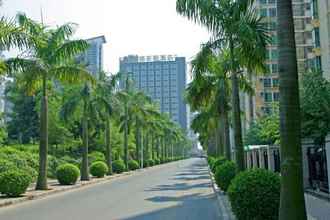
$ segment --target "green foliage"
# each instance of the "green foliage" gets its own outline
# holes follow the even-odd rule
[[[140,168],[139,163],[138,162],[134,160],[130,160],[129,162],[128,160],[128,166],[129,170],[136,170]]]
[[[28,174],[21,170],[14,169],[1,173],[0,174],[0,193],[1,193],[10,197],[17,197],[25,193],[28,187],[31,183],[32,181],[32,177]]]
[[[147,159],[148,166],[151,167],[155,165],[155,163],[153,159],[149,159],[148,161]]]
[[[309,72],[302,74],[301,80],[301,84],[300,93],[301,99],[300,104],[301,102],[302,136],[305,137],[310,137],[315,139],[319,142],[322,142],[325,137],[330,131],[330,82],[322,77],[322,73],[313,71],[315,72]]]
[[[159,158],[155,158],[154,163],[155,161],[155,165],[157,165],[161,164],[161,162]]]
[[[277,107],[273,107],[275,111],[271,114],[263,117],[258,118],[251,126],[247,132],[246,136],[245,137],[245,145],[270,145],[279,144],[280,139],[279,128],[279,114],[277,110],[276,111]]]
[[[254,219],[255,220],[278,220],[278,214],[280,194],[280,177],[276,174],[272,172],[266,170],[260,169],[254,169],[256,170],[251,170],[240,173],[233,179],[229,187],[228,192],[229,199],[234,213],[238,220]]]
[[[91,164],[95,162],[102,161],[100,162],[105,162],[105,155],[101,152],[95,151],[91,153],[88,156],[89,163]]]
[[[26,92],[21,88],[18,87],[17,80],[12,81],[14,82],[8,82],[6,88],[6,98],[12,105],[11,111],[7,116],[12,119],[7,122],[8,134],[9,140],[20,143],[25,144],[33,142],[37,140],[39,136],[39,116],[37,110],[37,100],[35,96],[28,96]]]
[[[237,168],[236,164],[232,161],[226,161],[228,162],[224,162],[223,164],[216,167],[215,178],[217,184],[222,190],[226,192],[233,178],[236,176],[237,172]]]
[[[58,167],[56,171],[56,175],[58,180],[61,185],[73,185],[77,182],[79,175],[80,177],[80,172],[78,168],[75,165],[71,164],[63,164]]]
[[[220,157],[218,158],[214,158],[212,163],[211,170],[214,174],[215,173],[217,168],[217,167],[222,165],[226,162],[229,161],[224,157]]]
[[[125,165],[123,160],[117,160],[113,162],[112,165],[113,172],[118,174],[124,172],[125,170]]]
[[[91,166],[90,169],[90,173],[95,177],[101,178],[105,176],[108,172],[108,168],[106,163],[105,165],[105,163],[101,161],[96,161],[98,162],[94,162]]]

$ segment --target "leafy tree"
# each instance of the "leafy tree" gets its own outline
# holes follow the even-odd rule
[[[6,87],[5,96],[6,100],[10,103],[11,107],[9,111],[6,116],[10,120],[7,120],[8,138],[9,136],[10,141],[16,141],[22,144],[27,144],[35,141],[39,139],[39,115],[37,109],[37,99],[35,95],[30,96],[26,94],[24,90],[18,86],[16,79],[12,82],[8,81]]]
[[[300,110],[299,95],[298,76],[294,24],[292,5],[292,0],[277,0],[278,24],[279,52],[280,96],[280,122],[281,158],[281,192],[279,216],[279,220],[296,219],[303,220],[307,219],[304,198],[301,143],[301,131]]]
[[[8,73],[18,75],[20,75],[20,83],[29,93],[33,93],[39,88],[42,94],[40,116],[40,127],[39,172],[36,189],[41,190],[45,190],[48,188],[47,183],[47,163],[48,141],[48,95],[47,82],[51,82],[55,80],[63,81],[72,83],[78,81],[89,80],[93,77],[83,68],[73,63],[73,59],[79,54],[85,51],[88,46],[87,42],[83,40],[77,40],[69,41],[70,37],[75,33],[76,25],[71,23],[65,24],[55,29],[51,29],[38,22],[34,21],[23,14],[17,14],[17,20],[18,26],[24,33],[27,37],[30,44],[31,50],[25,51],[26,57],[19,57],[8,59],[6,63]]]
[[[330,131],[330,82],[323,78],[321,73],[316,71],[313,71],[305,73],[301,76],[300,97],[302,128],[302,137],[310,137],[314,139],[319,143],[323,143],[326,136]]]
[[[239,87],[240,69],[245,67],[251,70],[264,70],[264,63],[266,51],[266,47],[269,37],[266,29],[253,5],[253,1],[216,0],[214,1],[187,0],[177,0],[177,11],[181,14],[198,23],[205,25],[212,32],[212,40],[210,41],[213,48],[218,49],[229,48],[229,53],[231,76],[231,86],[234,136],[236,148],[236,158],[239,170],[244,170],[245,166],[244,159],[244,151],[242,139],[241,116],[240,106]]]

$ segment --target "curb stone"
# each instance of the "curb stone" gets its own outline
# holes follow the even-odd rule
[[[218,206],[220,210],[221,218],[223,220],[236,220],[235,216],[234,215],[231,210],[229,202],[227,201],[226,200],[224,192],[221,191],[216,184],[214,176],[208,165],[208,170],[211,178],[212,186],[212,187],[217,198]]]
[[[93,178],[92,177],[90,181],[79,181],[76,185],[66,186],[60,186],[63,188],[52,189],[45,191],[37,191],[30,188],[23,197],[15,198],[4,198],[0,197],[0,208],[2,208],[10,206],[15,205],[32,200],[35,200],[43,198],[52,195],[60,193],[69,191],[73,191],[77,189],[82,189],[82,188],[90,186],[99,184],[104,183],[110,180],[132,175],[147,171],[147,170],[159,168],[166,165],[170,164],[172,163],[168,163],[166,164],[161,164],[156,166],[135,170],[137,171],[130,171],[119,174],[116,174],[102,178],[98,179],[99,178]],[[53,187],[50,184],[49,187]],[[176,160],[174,163],[177,162]]]

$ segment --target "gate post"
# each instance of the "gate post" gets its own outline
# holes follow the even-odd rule
[[[326,153],[327,167],[328,180],[329,192],[330,190],[330,135],[329,133],[326,137],[325,149]]]
[[[268,166],[269,170],[275,172],[275,163],[273,153],[273,146],[268,146],[267,148],[268,162]]]
[[[306,138],[302,139],[302,156],[303,174],[303,181],[304,187],[305,189],[311,187],[310,184],[309,180],[310,176],[309,171],[309,159],[307,154],[308,150],[308,147],[310,147],[314,145],[313,139],[309,138]]]

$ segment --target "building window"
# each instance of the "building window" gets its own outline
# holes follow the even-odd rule
[[[278,73],[278,64],[273,64],[271,65],[272,67],[272,73]]]
[[[263,81],[264,87],[267,88],[271,87],[271,79],[269,78],[264,78]]]
[[[276,102],[280,101],[279,100],[279,93],[278,92],[274,92],[273,95],[273,100]]]
[[[268,92],[264,93],[264,101],[267,102],[272,102],[273,100],[272,93]]]
[[[263,8],[261,8],[260,11],[260,16],[265,17],[267,17],[267,9]]]
[[[278,87],[279,85],[279,79],[275,78],[271,81],[273,81],[273,87]]]
[[[272,17],[276,17],[277,15],[276,8],[270,8],[269,11],[269,16]]]

